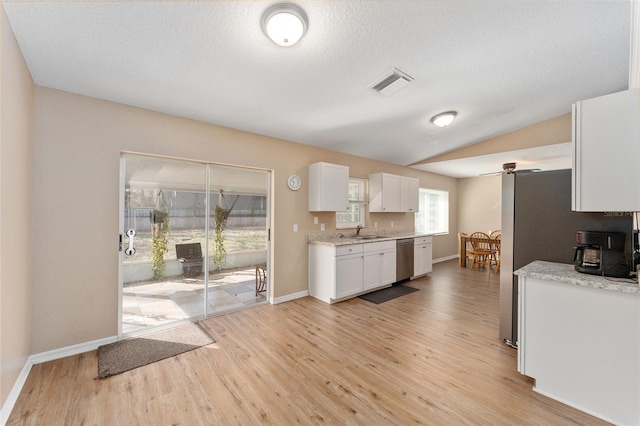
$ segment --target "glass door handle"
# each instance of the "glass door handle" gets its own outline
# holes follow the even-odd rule
[[[129,256],[130,256],[134,255],[136,251],[134,247],[134,236],[136,235],[136,231],[133,229],[129,229],[126,233],[126,234],[129,238],[129,242],[128,246],[125,250],[125,254]]]

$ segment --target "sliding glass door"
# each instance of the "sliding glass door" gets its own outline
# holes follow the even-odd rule
[[[267,264],[268,195],[269,175],[266,171],[209,164],[133,154],[123,154],[121,160],[121,246],[120,279],[121,299],[119,316],[121,334],[130,334],[248,306],[265,301],[267,292],[255,292],[255,267]]]

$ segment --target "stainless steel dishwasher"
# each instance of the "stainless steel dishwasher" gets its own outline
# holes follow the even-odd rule
[[[397,239],[396,262],[396,283],[410,278],[414,272],[414,238]]]

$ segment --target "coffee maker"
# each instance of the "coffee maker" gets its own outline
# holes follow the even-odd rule
[[[628,278],[630,273],[630,269],[625,256],[625,244],[626,234],[622,232],[590,231],[577,231],[576,236],[577,247],[574,254],[575,270],[582,273],[611,277]]]

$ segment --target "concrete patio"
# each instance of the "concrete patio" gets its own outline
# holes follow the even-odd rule
[[[125,285],[123,293],[122,334],[129,334],[143,331],[151,327],[162,326],[174,322],[203,315],[205,306],[205,291],[203,277],[193,278],[186,278],[182,276],[174,276],[160,282],[141,282]],[[224,271],[210,276],[206,308],[208,316],[244,308],[266,302],[266,293],[262,292],[255,296],[255,268]]]

